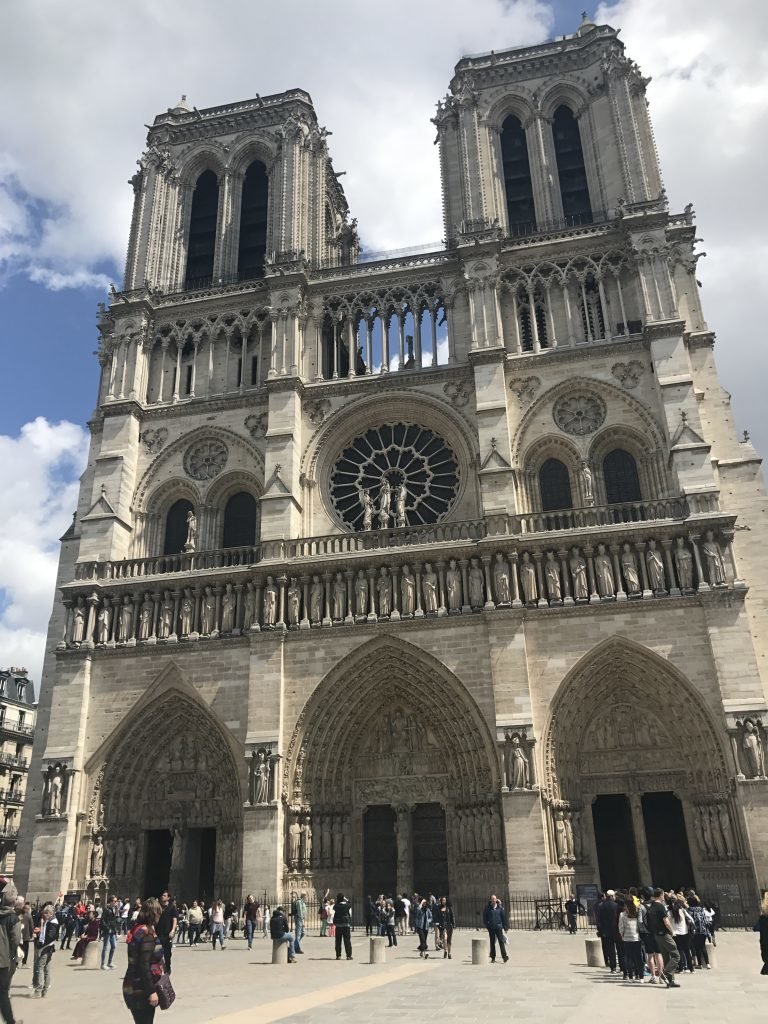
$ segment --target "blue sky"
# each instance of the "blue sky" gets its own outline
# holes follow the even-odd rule
[[[0,407],[0,489],[25,498],[22,516],[6,501],[0,508],[0,664],[28,662],[39,672],[41,644],[52,593],[58,538],[70,520],[86,438],[82,428],[93,409],[98,377],[96,307],[111,280],[120,286],[131,206],[129,179],[144,143],[144,124],[184,93],[200,108],[301,85],[311,93],[321,122],[333,132],[329,144],[365,244],[373,250],[395,248],[433,240],[442,234],[439,178],[431,117],[460,54],[529,43],[576,30],[583,2],[528,0],[388,0],[384,25],[380,8],[353,0],[331,0],[319,5],[287,0],[273,10],[242,0],[164,0],[136,0],[122,8],[92,0],[38,0],[5,9],[0,46],[4,101],[0,115],[0,354],[4,385]],[[768,351],[752,334],[765,319],[760,300],[765,243],[752,197],[761,194],[768,136],[768,96],[760,42],[768,36],[768,6],[737,0],[739,18],[729,6],[690,0],[619,0],[590,14],[619,28],[630,53],[653,79],[648,93],[667,190],[674,210],[693,200],[708,256],[699,263],[705,312],[719,337],[716,352],[723,381],[733,392],[737,426],[750,429],[758,447],[768,448],[763,392],[768,373]],[[244,42],[241,60],[233,60],[232,25]],[[24,566],[36,566],[34,584]]]

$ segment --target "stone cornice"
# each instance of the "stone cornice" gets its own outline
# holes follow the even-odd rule
[[[142,423],[173,418],[180,416],[203,415],[209,413],[241,408],[250,410],[266,408],[268,401],[267,389],[261,387],[243,393],[224,396],[214,396],[209,398],[189,399],[175,404],[165,403],[161,405],[152,404],[144,406],[134,401],[131,402],[135,416]],[[114,410],[115,402],[100,409],[104,419],[108,415],[119,414],[121,409]],[[101,430],[101,425],[94,419],[94,430]]]
[[[505,349],[502,345],[498,345],[492,348],[478,349],[470,350],[468,354],[468,361],[471,366],[484,365],[504,362],[507,354]]]
[[[297,376],[289,375],[291,376],[269,377],[265,382],[266,388],[268,393],[281,393],[294,392],[303,397],[305,387],[304,382]]]
[[[628,337],[613,338],[609,341],[597,341],[572,347],[566,346],[541,350],[537,353],[506,353],[506,364],[511,369],[520,370],[539,367],[544,363],[554,362],[562,363],[594,360],[595,355],[622,354],[648,351],[649,345],[645,338],[639,335],[632,335]]]
[[[662,340],[683,335],[685,331],[685,322],[680,319],[668,319],[668,320],[646,323],[643,328],[643,337],[650,342],[657,340]]]
[[[305,398],[316,397],[342,397],[349,398],[358,396],[355,392],[367,394],[371,392],[399,390],[413,386],[422,387],[463,379],[470,380],[468,364],[462,363],[449,366],[428,367],[418,370],[391,371],[386,373],[356,376],[352,378],[340,378],[334,381],[319,381],[306,384],[304,390]]]
[[[714,348],[715,344],[715,333],[710,330],[704,330],[700,331],[684,332],[684,339],[689,348]]]

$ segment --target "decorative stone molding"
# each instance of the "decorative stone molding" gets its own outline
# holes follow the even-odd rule
[[[331,410],[331,402],[327,399],[316,399],[306,403],[305,408],[306,415],[313,426],[320,426],[324,421]]]
[[[631,389],[637,387],[641,377],[645,371],[642,363],[637,360],[631,360],[626,363],[619,362],[613,365],[611,371],[613,376],[617,378],[624,388]]]
[[[553,408],[553,418],[555,423],[563,432],[576,436],[584,436],[594,432],[605,422],[606,412],[606,406],[604,400],[595,394],[583,391],[564,395],[558,399]]]
[[[259,440],[265,436],[268,423],[268,413],[252,414],[246,417],[244,421],[244,426],[254,440]]]
[[[453,382],[444,383],[443,389],[444,393],[455,408],[462,408],[468,404],[472,396],[473,389],[470,383],[463,380]]]
[[[149,454],[157,454],[164,446],[168,437],[168,430],[164,427],[152,428],[146,430],[140,434],[140,438]]]
[[[520,404],[523,405],[530,403],[535,397],[541,385],[541,379],[535,376],[523,378],[513,378],[509,383],[509,388],[516,396]]]
[[[229,454],[228,447],[219,439],[215,438],[201,441],[187,449],[184,458],[184,468],[188,475],[195,480],[203,481],[212,479],[220,474],[226,465]]]

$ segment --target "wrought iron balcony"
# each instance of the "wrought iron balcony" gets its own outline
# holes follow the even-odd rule
[[[0,719],[0,732],[10,733],[15,736],[23,736],[31,738],[34,734],[34,727],[24,725],[16,722]]]
[[[16,839],[19,834],[19,828],[7,828],[0,826],[0,839]]]
[[[28,759],[23,757],[18,756],[5,753],[0,753],[0,766],[7,766],[16,767],[24,769],[28,768],[29,764]]]
[[[20,790],[10,788],[12,789],[0,790],[0,802],[20,804],[24,802],[24,793]]]

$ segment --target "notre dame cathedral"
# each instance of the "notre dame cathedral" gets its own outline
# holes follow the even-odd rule
[[[156,117],[131,185],[135,196],[123,288],[100,311],[98,398],[76,516],[64,536],[17,867],[18,887],[33,897],[68,890],[149,894],[168,884],[184,898],[327,888],[351,892],[431,891],[469,900],[495,892],[562,895],[579,883],[692,885],[720,901],[749,906],[768,878],[766,497],[756,450],[736,434],[697,287],[694,212],[668,209],[642,75],[612,27],[585,21],[571,37],[461,59],[433,119],[439,149],[445,237],[441,248],[388,255],[365,253],[309,95],[300,89],[200,110],[181,103]]]

